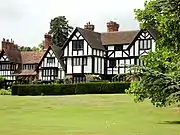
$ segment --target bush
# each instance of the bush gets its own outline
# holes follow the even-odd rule
[[[13,85],[12,88],[12,95],[17,95],[22,96],[29,95],[33,96],[38,95],[64,95],[83,94],[110,94],[121,93],[125,93],[125,90],[129,88],[130,84],[131,83],[116,83],[98,82],[94,82],[92,83],[88,83],[70,84],[33,84]]]
[[[50,84],[38,84],[28,85],[25,84],[21,85],[13,85],[12,88],[12,95],[17,95],[22,96],[29,95],[33,96],[40,95],[70,95],[75,93],[75,85],[69,84],[71,85],[67,85],[57,84],[56,85]]]
[[[75,90],[76,86],[75,84],[56,84],[58,85],[54,85],[54,94],[57,95],[71,95],[75,94]]]
[[[0,77],[0,89],[5,87],[5,78],[1,76]]]
[[[131,83],[121,83],[117,82],[115,83],[99,82],[94,82],[92,83],[81,83],[77,84],[75,92],[77,93],[75,94],[110,94],[121,93],[125,93],[125,90],[129,88],[130,84]]]
[[[9,89],[10,90],[1,89],[0,91],[0,95],[11,95],[11,90]]]

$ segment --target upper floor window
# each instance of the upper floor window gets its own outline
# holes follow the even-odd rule
[[[55,58],[53,57],[48,57],[47,59],[47,63],[55,63]]]
[[[84,40],[73,40],[72,43],[73,51],[83,50],[84,42]]]
[[[87,65],[87,57],[82,57],[84,58],[73,58],[73,65],[76,66]]]
[[[112,68],[116,67],[116,60],[109,60],[109,67]]]
[[[23,70],[34,70],[36,68],[36,64],[24,64],[23,66]]]
[[[11,65],[9,64],[2,64],[4,63],[0,64],[0,70],[11,70]]]
[[[140,40],[139,43],[140,45],[140,49],[150,49],[151,48],[150,43],[151,45],[151,40],[144,39],[146,40]]]
[[[115,51],[122,51],[123,49],[123,45],[119,45],[121,46],[115,46],[114,50],[115,48]]]

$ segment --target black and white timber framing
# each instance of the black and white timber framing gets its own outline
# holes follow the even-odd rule
[[[66,67],[66,71],[65,69],[66,75],[72,75],[73,77],[73,81],[76,82],[81,82],[85,81],[85,74],[89,74],[104,75],[105,71],[104,67],[105,59],[105,50],[102,46],[102,48],[93,48],[88,40],[84,36],[84,32],[83,34],[81,33],[82,29],[78,28],[73,32],[73,33],[65,45],[63,49],[64,54],[63,57],[65,59]]]
[[[65,72],[62,66],[62,64],[59,59],[57,55],[55,55],[55,53],[53,49],[51,48],[53,47],[49,47],[49,48],[42,59],[39,66],[38,65],[38,70],[39,74],[38,72],[39,77],[38,78],[42,81],[52,81],[60,79],[64,79],[65,75]]]
[[[126,74],[128,71],[128,65],[142,65],[143,61],[139,60],[140,56],[145,55],[151,50],[154,51],[155,49],[155,39],[151,33],[147,30],[140,30],[137,35],[136,34],[130,43],[118,44],[113,44],[101,45],[105,48],[99,49],[99,47],[95,48],[93,44],[93,38],[91,42],[86,36],[88,35],[94,37],[90,33],[94,33],[87,30],[83,30],[85,31],[89,31],[87,32],[82,33],[82,29],[78,28],[76,28],[72,34],[69,39],[65,44],[63,48],[64,55],[63,56],[64,59],[66,64],[66,69],[65,71],[66,75],[70,75],[73,76],[73,81],[75,82],[79,82],[84,81],[84,75],[87,74],[95,74],[103,76],[103,78],[111,80],[111,79],[114,75],[121,74]],[[85,35],[84,37],[84,33],[86,33]]]
[[[16,80],[15,76],[12,75],[17,68],[18,66],[18,64],[10,62],[5,52],[4,51],[3,49],[0,55],[0,76],[6,77],[4,78],[6,79],[8,83],[11,83]],[[6,84],[9,85],[10,85],[10,84]]]
[[[16,77],[12,74],[17,70],[33,70],[37,72],[37,79],[44,81],[52,81],[58,79],[64,79],[66,75],[72,76],[74,83],[79,82],[83,82],[86,80],[85,75],[90,74],[100,75],[104,79],[111,80],[114,75],[120,74],[125,75],[128,71],[128,65],[142,65],[143,61],[139,60],[140,56],[146,55],[150,50],[155,51],[155,44],[156,36],[152,31],[148,30],[142,30],[136,31],[134,35],[129,31],[131,38],[125,41],[129,42],[125,42],[123,38],[117,36],[117,32],[111,33],[111,39],[108,38],[101,33],[98,33],[90,30],[79,28],[77,27],[63,46],[62,48],[53,45],[49,47],[37,63],[27,63],[23,64],[21,58],[21,52],[14,53],[14,50],[11,50],[8,55],[3,49],[0,53],[0,76],[4,76],[8,80],[11,82],[16,80]],[[18,55],[19,53],[18,58],[13,57]],[[116,38],[112,38],[115,36],[112,34],[115,34]],[[119,38],[120,38],[124,41],[120,41]],[[13,53],[15,55],[10,56]],[[123,33],[121,30],[120,33]],[[126,35],[127,33],[123,34]],[[118,35],[124,35],[120,34]]]
[[[128,70],[128,65],[143,65],[143,61],[142,61],[138,58],[143,55],[147,55],[147,54],[150,50],[154,51],[155,49],[155,41],[153,37],[147,32],[149,31],[141,31],[136,38],[131,44],[131,46],[128,44],[111,45],[107,45],[106,47],[108,51],[107,52],[107,74],[110,75],[122,74],[126,74]]]

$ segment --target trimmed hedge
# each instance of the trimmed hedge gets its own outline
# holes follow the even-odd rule
[[[76,85],[76,94],[110,94],[121,93],[125,93],[125,90],[129,88],[130,87],[130,83],[108,83],[100,82],[96,83],[98,82],[94,82],[92,83],[80,83]]]
[[[13,85],[12,88],[12,95],[17,95],[22,96],[29,95],[33,96],[40,95],[71,95],[75,93],[75,89],[76,85],[72,84],[71,85],[67,85],[55,84],[57,85],[49,84],[50,85],[46,84],[37,84],[29,85],[31,84],[27,85],[23,84],[24,85]]]
[[[110,94],[121,93],[125,93],[125,90],[129,88],[130,84],[131,83],[116,83],[98,82],[94,82],[92,83],[88,83],[70,84],[32,84],[14,85],[12,87],[12,95],[17,95],[22,96],[29,95],[33,96],[40,95],[65,95],[84,94]]]

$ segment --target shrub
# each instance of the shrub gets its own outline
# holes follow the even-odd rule
[[[0,77],[0,89],[5,87],[5,78],[1,76]]]
[[[69,84],[71,85],[55,84],[56,85],[50,84],[38,84],[28,85],[25,84],[21,85],[13,85],[12,88],[12,95],[17,95],[22,96],[29,95],[33,96],[40,95],[70,95],[75,93],[75,86],[77,85]]]
[[[110,94],[121,93],[125,93],[125,90],[129,88],[130,84],[131,83],[121,83],[117,82],[115,83],[99,82],[94,82],[92,83],[81,83],[77,84],[75,92],[77,93],[75,94]]]
[[[34,96],[37,95],[64,95],[83,94],[110,94],[121,93],[125,93],[125,89],[128,89],[130,85],[130,83],[116,83],[98,82],[94,82],[92,83],[88,83],[70,84],[33,84],[13,85],[12,88],[12,95],[17,95],[21,96],[30,95]]]
[[[58,85],[54,85],[54,93],[53,91],[54,95],[71,95],[75,94],[75,90],[76,86],[75,84],[56,84]]]
[[[1,89],[0,91],[0,95],[11,95],[11,90],[9,89],[10,90]]]

